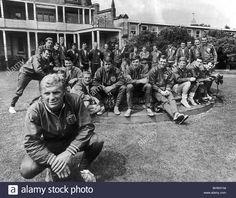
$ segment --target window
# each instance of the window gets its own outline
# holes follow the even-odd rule
[[[85,9],[85,24],[90,24],[89,19],[89,10],[87,9]]]
[[[49,22],[55,22],[55,10],[45,9],[38,9],[37,14],[37,19],[38,21]]]
[[[137,26],[135,25],[131,25],[130,28],[130,33],[131,37],[137,35]]]
[[[18,53],[24,53],[24,40],[25,42],[24,38],[19,37],[18,40]]]
[[[196,32],[196,37],[199,38],[200,36],[200,31],[198,29]]]
[[[153,26],[149,29],[153,32],[158,33],[158,27],[157,26]]]
[[[148,26],[144,25],[141,26],[141,31],[145,31],[148,30]]]
[[[191,29],[187,29],[188,34],[191,36],[192,34],[192,30]]]

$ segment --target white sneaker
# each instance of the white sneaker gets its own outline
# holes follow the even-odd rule
[[[88,170],[82,170],[84,171],[80,171],[81,175],[81,176],[84,180],[86,182],[96,182],[96,179],[93,173],[92,173]]]
[[[14,114],[16,113],[15,109],[13,108],[15,107],[9,107],[9,113]]]

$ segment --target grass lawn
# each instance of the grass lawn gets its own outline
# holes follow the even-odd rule
[[[128,125],[116,123],[116,125],[102,124],[96,124],[96,131],[105,141],[104,150],[91,168],[97,177],[99,181],[129,181],[146,182],[150,181],[161,182],[184,181],[188,182],[197,181],[209,182],[220,181],[224,182],[229,181],[236,181],[236,119],[236,75],[230,75],[226,74],[221,94],[225,95],[226,102],[223,104],[217,103],[214,108],[207,112],[199,115],[191,116],[186,125],[176,125],[170,121],[145,124],[132,124]],[[19,175],[19,167],[21,160],[25,153],[23,146],[24,132],[24,119],[27,107],[31,100],[39,94],[37,82],[31,82],[18,102],[16,108],[19,112],[13,116],[8,113],[8,108],[16,86],[17,73],[0,72],[0,131],[1,135],[0,144],[0,181],[7,181],[11,182],[26,181]],[[29,181],[44,181],[44,173]]]

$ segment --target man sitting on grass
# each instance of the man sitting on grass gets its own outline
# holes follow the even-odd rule
[[[119,115],[120,115],[119,107],[121,103],[123,97],[125,93],[126,88],[124,85],[124,80],[121,70],[116,67],[112,65],[111,58],[107,56],[104,60],[104,65],[98,69],[96,73],[95,72],[94,83],[95,87],[92,87],[91,93],[97,98],[99,99],[101,106],[101,110],[96,114],[98,115],[102,115],[105,111],[105,106],[103,105],[109,106],[109,108],[113,108],[113,104],[111,105],[107,104],[109,98],[116,101],[113,102],[115,103],[114,108],[114,114]],[[115,98],[114,100],[115,96],[117,96],[116,99]]]
[[[90,113],[90,114],[94,114],[100,111],[100,102],[97,98],[92,95],[91,91],[92,85],[93,87],[93,82],[91,76],[92,74],[88,71],[84,71],[83,73],[83,77],[81,81],[77,82],[73,88],[72,87],[71,93],[74,93],[80,95],[84,102],[85,106],[86,107],[87,107]]]
[[[187,120],[188,116],[178,112],[176,102],[171,91],[171,89],[173,85],[174,77],[172,72],[166,69],[167,65],[167,61],[165,57],[163,56],[162,56],[159,62],[158,66],[151,69],[148,76],[149,82],[152,86],[155,99],[156,99],[160,102],[162,102],[163,109],[170,115],[177,124],[181,124],[186,120]]]
[[[151,117],[155,116],[151,109],[151,92],[152,86],[148,83],[147,79],[149,68],[148,64],[144,65],[140,64],[140,58],[139,56],[135,56],[133,60],[131,65],[128,67],[127,74],[125,77],[125,78],[127,82],[127,99],[128,109],[125,114],[124,116],[126,117],[130,117],[132,112],[133,93],[136,91],[138,92],[143,91],[145,94],[145,103],[147,114],[147,115]]]
[[[84,105],[82,98],[75,94],[66,93],[63,79],[57,74],[51,74],[44,77],[40,84],[40,91],[41,97],[30,106],[27,112],[25,122],[26,128],[26,132],[24,146],[27,154],[25,155],[20,168],[21,175],[26,179],[30,179],[42,172],[45,168],[49,168],[61,179],[67,178],[71,173],[71,158],[78,152],[84,152],[81,160],[78,166],[78,170],[82,171],[81,175],[84,179],[88,177],[83,172],[90,173],[89,171],[85,171],[102,150],[103,142],[98,141],[98,137],[94,132],[95,127],[92,123],[88,112]]]

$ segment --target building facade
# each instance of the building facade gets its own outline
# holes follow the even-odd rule
[[[0,0],[0,69],[5,69],[15,63],[17,58],[21,57],[26,59],[33,55],[40,44],[42,44],[47,37],[51,37],[58,42],[60,37],[64,37],[66,47],[70,48],[72,43],[77,43],[80,49],[82,42],[86,42],[91,49],[93,42],[98,42],[99,47],[103,45],[108,39],[117,38],[117,39],[121,38],[121,33],[120,28],[115,28],[113,25],[114,8],[103,11],[99,11],[99,4],[92,4],[91,0]],[[104,25],[99,24],[101,16],[99,16],[107,12],[107,21]]]

